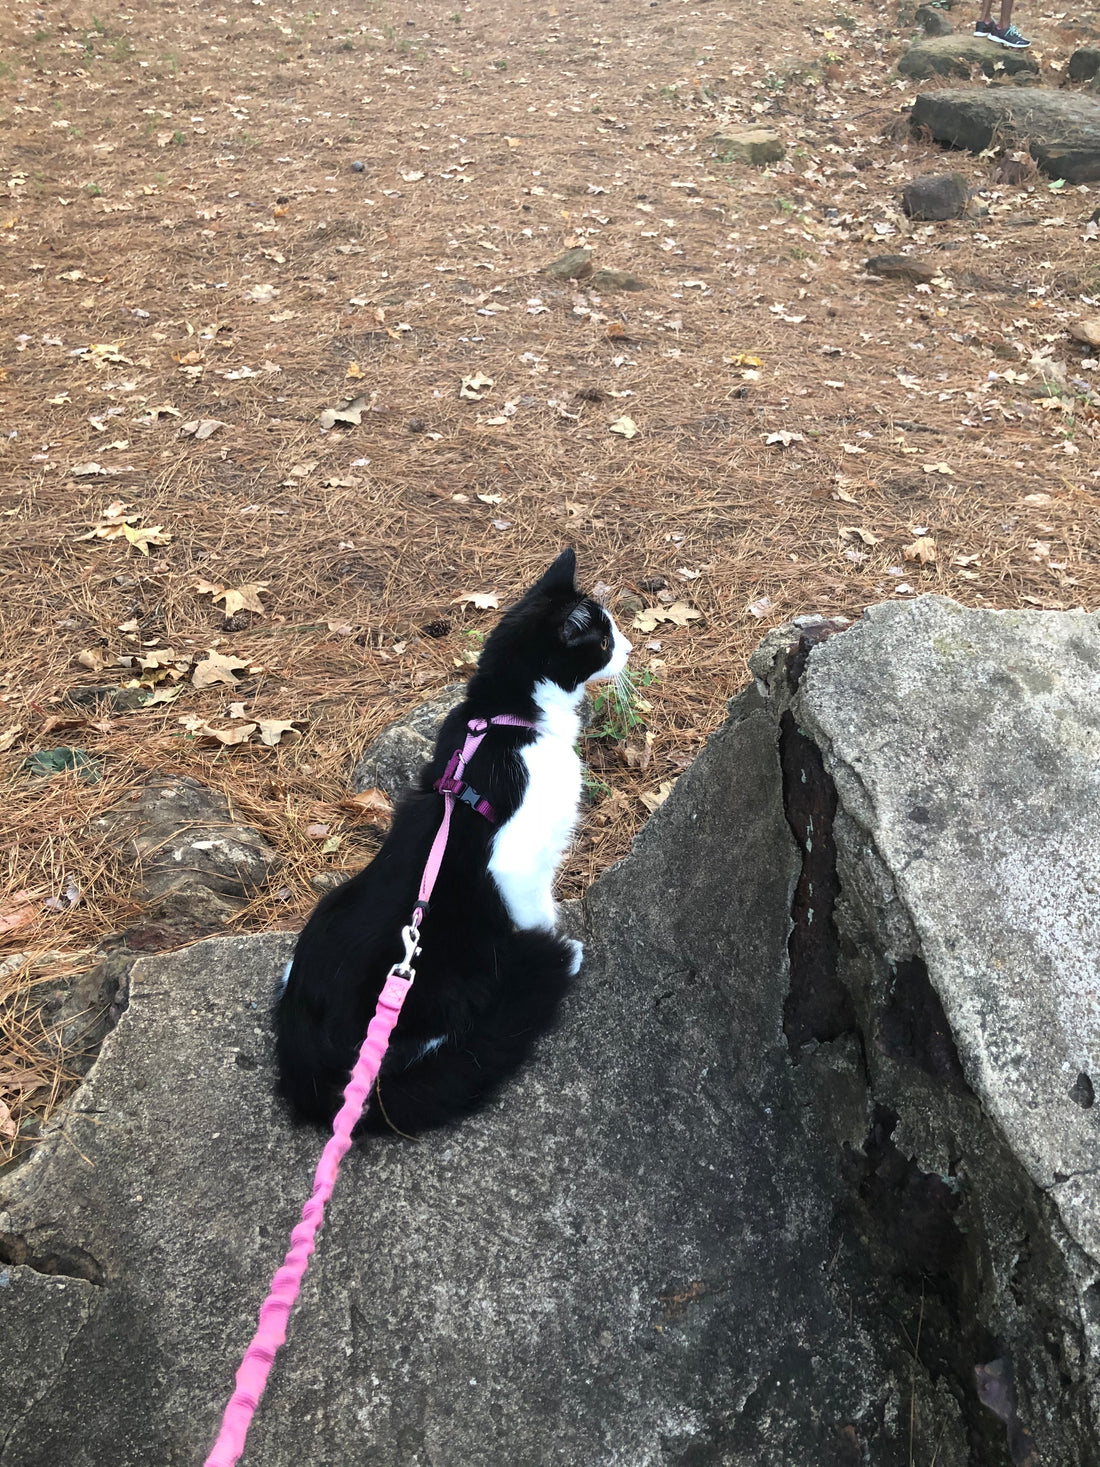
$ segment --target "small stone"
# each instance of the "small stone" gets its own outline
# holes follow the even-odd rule
[[[638,596],[630,592],[620,595],[617,602],[617,609],[625,616],[633,616],[644,610],[645,602]]]
[[[931,37],[939,37],[953,34],[953,27],[950,21],[943,11],[935,6],[926,4],[919,7],[915,14],[915,21],[922,29],[925,35]]]
[[[639,583],[641,591],[648,594],[655,594],[668,588],[668,579],[658,574],[644,579]]]
[[[918,283],[927,283],[940,273],[939,267],[927,261],[918,258],[901,255],[880,255],[868,259],[865,263],[865,269],[870,273],[886,279],[894,279]]]
[[[1068,79],[1072,82],[1090,81],[1100,75],[1100,47],[1091,46],[1078,48],[1070,58],[1068,69]]]
[[[354,160],[351,165],[351,170],[357,173],[361,173],[365,171],[365,164],[360,160]]]
[[[560,281],[581,280],[592,274],[591,251],[583,247],[578,247],[568,251],[556,260],[543,267],[541,273],[549,278]]]
[[[1075,340],[1091,348],[1100,348],[1100,317],[1092,317],[1077,322],[1068,327],[1070,336]]]
[[[707,138],[711,156],[722,162],[737,162],[755,166],[763,166],[782,160],[786,153],[786,147],[780,136],[774,129],[763,127],[742,127],[724,129]]]
[[[407,424],[407,430],[411,433],[417,434],[425,432],[427,428],[427,423],[423,418],[417,417],[412,417]]]
[[[920,221],[942,221],[959,217],[965,210],[971,193],[966,179],[959,173],[920,175],[905,186],[902,192],[902,206],[907,216]]]

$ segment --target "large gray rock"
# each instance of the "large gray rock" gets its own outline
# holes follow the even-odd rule
[[[1039,63],[1025,51],[1015,51],[996,45],[985,39],[960,32],[941,36],[930,36],[912,45],[900,58],[897,69],[900,74],[915,79],[926,79],[937,75],[969,78],[975,67],[987,76],[1024,74],[1038,75]]]
[[[1069,80],[1073,82],[1091,81],[1100,73],[1100,46],[1084,46],[1074,51],[1070,58],[1067,73]]]
[[[754,661],[758,679],[640,836],[629,858],[602,878],[570,920],[585,932],[587,959],[560,1028],[499,1103],[450,1134],[363,1147],[349,1157],[284,1350],[253,1430],[246,1462],[483,1467],[729,1467],[1084,1464],[1099,1460],[1096,1126],[1095,900],[1097,777],[1100,633],[1093,616],[977,613],[929,598],[875,609],[845,633],[824,622],[771,635]],[[136,965],[129,1006],[87,1080],[31,1161],[2,1184],[0,1348],[8,1361],[32,1349],[36,1369],[10,1372],[0,1410],[0,1467],[182,1467],[202,1461],[258,1305],[308,1188],[321,1138],[289,1127],[272,1097],[268,1004],[291,937],[221,939]]]
[[[235,820],[224,796],[188,777],[154,776],[132,794],[94,819],[91,828],[125,853],[136,865],[139,884],[135,894],[147,903],[197,891],[204,899],[210,892],[243,899],[265,884],[278,855],[260,832]]]
[[[1069,183],[1085,183],[1100,179],[1100,101],[1082,93],[1002,87],[921,92],[911,112],[911,127],[926,130],[934,140],[979,153],[991,144],[996,136],[1005,147],[1027,148],[1040,168],[1051,177],[1066,179]]]
[[[351,784],[355,793],[376,787],[392,799],[416,779],[423,764],[431,757],[439,730],[448,713],[463,700],[466,690],[466,684],[451,684],[386,727],[369,745],[352,769]]]

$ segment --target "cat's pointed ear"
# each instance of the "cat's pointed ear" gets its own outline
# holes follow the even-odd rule
[[[568,548],[560,554],[532,589],[543,593],[555,595],[576,594],[575,587],[576,558],[573,549]]]

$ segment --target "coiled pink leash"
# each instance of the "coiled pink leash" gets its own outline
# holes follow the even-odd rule
[[[411,961],[419,952],[419,928],[442,863],[456,799],[461,799],[494,824],[493,808],[460,780],[467,763],[479,747],[490,725],[534,728],[530,721],[502,714],[489,720],[471,719],[463,749],[453,756],[436,788],[445,796],[445,811],[426,864],[411,922],[401,930],[406,955],[389,971],[333,1125],[333,1130],[316,1168],[312,1193],[291,1236],[291,1245],[259,1311],[258,1325],[235,1376],[235,1389],[225,1409],[219,1435],[203,1467],[234,1467],[243,1453],[248,1430],[264,1390],[276,1353],[285,1341],[290,1312],[297,1298],[342,1161],[352,1143],[354,1129],[361,1119],[407,995],[416,975]]]

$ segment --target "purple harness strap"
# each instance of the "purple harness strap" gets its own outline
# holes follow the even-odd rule
[[[333,1130],[316,1169],[312,1193],[291,1236],[291,1246],[260,1309],[257,1328],[237,1371],[234,1391],[226,1407],[219,1435],[203,1467],[234,1467],[243,1452],[248,1430],[266,1384],[277,1350],[285,1342],[289,1313],[297,1298],[339,1170],[374,1085],[404,1001],[416,975],[411,961],[419,952],[419,928],[442,864],[455,803],[468,792],[460,777],[491,726],[536,727],[528,720],[501,714],[488,720],[470,719],[463,748],[452,756],[442,779],[434,787],[444,795],[445,812],[428,857],[410,924],[401,930],[406,956],[389,971],[333,1125]],[[492,823],[494,814],[487,800],[464,800]]]

